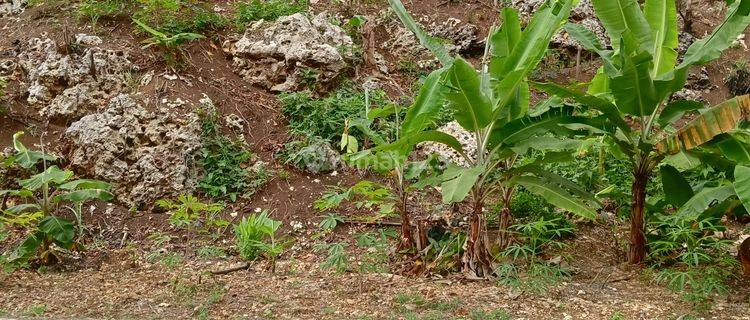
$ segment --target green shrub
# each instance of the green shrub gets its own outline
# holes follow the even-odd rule
[[[212,228],[222,228],[228,225],[229,222],[219,217],[219,213],[224,209],[224,205],[220,203],[203,203],[197,198],[191,195],[179,195],[177,202],[167,199],[161,199],[156,202],[157,206],[168,211],[170,224],[178,227],[192,229],[200,221],[203,227],[202,231],[208,232]]]
[[[253,0],[249,2],[244,1],[238,2],[236,6],[235,21],[237,28],[244,30],[249,23],[260,20],[274,21],[280,17],[294,14],[300,12],[305,12],[309,5],[309,1],[305,0]]]
[[[199,152],[197,161],[205,173],[199,183],[201,190],[211,197],[228,197],[235,202],[238,196],[248,197],[252,195],[271,178],[271,173],[261,164],[250,167],[249,164],[254,156],[245,143],[239,140],[231,140],[222,134],[217,112],[210,105],[199,111],[202,121],[202,147]]]
[[[281,225],[281,221],[277,221],[270,218],[266,210],[257,215],[255,213],[248,217],[244,217],[238,225],[235,225],[235,238],[239,253],[242,258],[248,260],[254,260],[264,254],[273,262],[278,255],[282,253],[287,243],[278,238],[277,233]]]

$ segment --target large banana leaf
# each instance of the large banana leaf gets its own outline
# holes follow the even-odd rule
[[[491,45],[491,56],[489,65],[490,75],[501,75],[501,69],[505,64],[506,59],[513,50],[514,46],[519,43],[522,33],[520,20],[516,10],[508,7],[505,7],[502,12],[503,24],[492,34],[489,37]]]
[[[750,95],[745,95],[728,100],[717,106],[711,108],[687,124],[675,133],[665,138],[656,145],[656,149],[663,154],[674,154],[682,150],[689,150],[710,141],[715,137],[723,133],[726,133],[736,129],[739,123],[750,119]]]
[[[582,119],[574,116],[572,107],[562,107],[553,109],[539,116],[533,117],[526,117],[515,120],[502,126],[495,126],[489,137],[488,147],[493,148],[500,144],[510,145],[548,132],[553,132],[562,134],[569,133],[571,130],[561,125],[564,124],[575,123]]]
[[[672,205],[676,208],[678,208],[685,204],[695,194],[691,186],[678,170],[674,167],[669,165],[665,165],[660,168],[660,173],[666,202]]]
[[[750,167],[742,166],[736,166],[734,173],[734,188],[737,195],[740,200],[747,211],[750,212]]]
[[[722,202],[728,198],[736,195],[733,185],[725,185],[720,187],[710,188],[705,188],[696,194],[679,209],[676,214],[683,219],[693,220],[697,219],[700,215],[712,206],[713,204]]]
[[[14,157],[14,161],[19,165],[24,168],[30,168],[35,165],[40,161],[56,161],[58,157],[40,152],[30,150],[24,146],[22,142],[20,141],[20,137],[24,135],[24,131],[19,131],[13,135],[13,145],[16,152]]]
[[[693,111],[701,109],[705,106],[702,102],[696,101],[683,100],[679,100],[670,103],[665,106],[663,110],[659,113],[657,122],[661,127],[665,127],[670,124],[681,118],[686,112]]]
[[[528,176],[518,176],[511,179],[508,183],[520,185],[529,191],[543,198],[552,205],[589,219],[596,219],[596,211],[590,208],[569,193],[558,186],[538,177]]]
[[[567,23],[564,27],[565,31],[582,46],[583,49],[597,53],[603,61],[604,66],[607,70],[608,73],[613,74],[617,72],[614,66],[614,62],[612,61],[613,51],[609,50],[605,50],[604,46],[601,44],[597,35],[581,24]]]
[[[653,47],[654,41],[647,21],[639,5],[637,0],[591,0],[597,16],[601,21],[611,38],[613,47],[618,48],[622,35],[627,31],[632,32],[641,47],[647,50]]]
[[[628,55],[622,58],[624,63],[621,75],[611,79],[610,87],[615,98],[618,107],[621,112],[637,116],[647,116],[651,115],[658,104],[660,100],[657,96],[655,87],[650,75],[650,70],[652,66],[653,60],[650,54],[646,52],[642,52],[632,57]]]
[[[443,86],[441,79],[445,72],[445,69],[439,69],[429,74],[425,80],[412,106],[410,107],[402,124],[401,135],[406,136],[423,130],[434,122],[445,102],[443,94]]]
[[[499,117],[505,111],[504,109],[510,101],[517,98],[517,88],[525,81],[526,77],[538,64],[545,54],[551,39],[557,32],[570,13],[572,6],[572,0],[563,0],[561,1],[554,1],[552,5],[544,5],[537,10],[529,23],[523,31],[520,38],[504,61],[502,66],[495,69],[492,78],[503,79],[493,87],[494,94],[493,107],[495,107],[493,118]]]
[[[718,58],[725,49],[729,48],[736,39],[737,36],[744,32],[747,27],[750,23],[750,0],[740,0],[734,2],[730,7],[724,21],[714,30],[712,34],[693,43],[688,49],[682,62],[673,71],[662,74],[659,78],[663,81],[667,82],[672,91],[678,91],[683,87],[687,78],[687,73],[690,67],[697,64],[705,64]]]
[[[423,30],[421,28],[413,19],[409,14],[400,0],[388,0],[391,7],[402,22],[409,30],[413,32],[421,44],[426,48],[431,51],[442,64],[444,66],[448,66],[452,63],[453,59],[439,39],[432,37]]]
[[[629,132],[630,128],[624,120],[617,107],[607,100],[586,93],[575,89],[569,88],[553,83],[533,83],[534,87],[543,90],[549,94],[564,98],[575,100],[576,102],[595,109],[601,112],[618,128],[619,128],[624,132]]]
[[[20,186],[28,190],[34,191],[51,182],[59,184],[65,181],[73,175],[73,172],[68,170],[62,170],[56,166],[52,166],[43,172],[33,176],[28,179],[20,180],[19,183]]]
[[[731,133],[727,133],[716,137],[715,145],[719,150],[721,155],[727,159],[741,165],[750,165],[750,141],[748,141],[746,133],[745,136],[739,132],[735,132]]]
[[[485,167],[481,166],[466,168],[453,165],[447,168],[442,177],[443,182],[441,186],[441,190],[443,201],[445,204],[461,202],[466,198],[480,176],[484,172]]]
[[[454,117],[459,124],[465,129],[471,132],[476,132],[488,126],[492,120],[492,109],[489,98],[482,93],[480,76],[471,64],[462,58],[456,59],[446,75],[448,88],[444,94],[445,98],[450,102],[454,109]]]
[[[653,57],[654,65],[652,72],[652,77],[655,77],[673,69],[677,60],[677,53],[675,49],[678,47],[678,33],[677,12],[675,0],[647,0],[645,4],[644,11],[647,20],[650,26],[652,37],[654,40],[654,45],[651,53]]]

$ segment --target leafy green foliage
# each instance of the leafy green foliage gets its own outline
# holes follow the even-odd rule
[[[283,106],[282,111],[289,123],[288,128],[292,134],[311,137],[316,136],[332,143],[338,141],[345,123],[348,119],[367,118],[367,104],[374,106],[384,106],[390,103],[385,92],[381,90],[368,92],[367,99],[364,92],[357,90],[354,84],[347,83],[325,98],[315,98],[310,92],[283,93],[279,97]],[[395,132],[395,127],[390,122],[383,122],[372,129],[384,132]],[[355,129],[349,133],[361,140],[365,137],[362,133]]]
[[[125,0],[106,0],[102,1],[94,0],[83,0],[78,8],[78,14],[79,18],[84,18],[90,21],[95,27],[100,19],[115,19],[119,17],[123,17],[126,10],[129,5],[129,2]]]
[[[305,169],[313,173],[328,172],[334,170],[337,163],[335,162],[337,155],[329,141],[316,136],[304,137],[300,140],[291,141],[285,144],[283,149],[276,155],[286,163],[300,169]]]
[[[77,220],[78,240],[83,237],[82,207],[85,202],[93,200],[110,201],[115,197],[109,192],[110,184],[101,181],[81,179],[72,181],[73,171],[59,169],[56,165],[49,165],[47,161],[56,161],[56,157],[40,152],[30,150],[21,143],[20,138],[23,132],[14,134],[14,148],[17,152],[9,159],[9,163],[28,169],[35,168],[41,162],[46,169],[26,179],[18,180],[20,189],[0,191],[0,195],[14,197],[19,202],[0,213],[0,223],[17,224],[24,227],[31,227],[31,233],[6,260],[16,265],[25,265],[31,260],[44,264],[56,262],[60,260],[49,246],[54,243],[65,249],[72,249],[76,241],[76,226],[66,219],[52,215],[60,207],[70,210]],[[32,223],[39,219],[35,229]]]
[[[267,211],[264,211],[259,214],[253,214],[247,217],[243,217],[239,224],[235,225],[235,238],[240,255],[243,259],[250,260],[254,260],[264,254],[273,264],[277,256],[281,254],[289,242],[282,238],[277,233],[282,225],[281,221],[274,220],[270,218]]]
[[[336,243],[326,243],[316,244],[313,251],[317,252],[326,251],[327,255],[326,259],[320,264],[320,268],[328,270],[332,270],[337,273],[345,272],[348,268],[349,264],[349,259],[346,252],[347,243],[338,242]]]
[[[157,201],[156,205],[161,208],[168,211],[170,224],[180,228],[194,229],[198,225],[202,226],[201,231],[208,232],[214,228],[222,228],[228,226],[229,222],[219,217],[219,213],[224,209],[224,205],[220,203],[206,203],[202,202],[197,198],[192,195],[180,195],[176,202],[169,199],[162,199]]]
[[[224,27],[228,24],[228,20],[222,16],[212,11],[212,2],[205,2],[189,0],[137,0],[138,4],[138,8],[133,14],[134,18],[146,24],[170,34],[177,34],[194,33],[211,30],[217,30]]]
[[[249,163],[253,158],[253,154],[245,143],[239,140],[231,140],[222,134],[217,111],[207,107],[200,112],[202,123],[202,146],[198,155],[198,163],[204,171],[203,176],[199,182],[199,187],[208,195],[212,197],[226,197],[235,202],[238,196],[250,197],[271,178],[271,174],[262,164],[250,168]]]
[[[310,4],[307,0],[293,0],[289,1],[283,0],[253,0],[249,1],[241,1],[236,4],[235,19],[235,24],[239,29],[243,29],[252,22],[260,20],[270,21],[274,21],[281,16],[285,16],[300,12],[305,12]]]
[[[554,218],[550,219],[543,217],[539,217],[538,219],[513,225],[510,229],[519,235],[519,238],[522,242],[512,244],[506,248],[502,255],[515,258],[528,260],[533,259],[545,249],[559,249],[565,247],[561,240],[566,236],[572,235],[574,230],[572,224],[563,218]]]
[[[329,232],[335,229],[338,225],[340,223],[344,222],[344,218],[341,216],[334,213],[330,213],[326,215],[325,215],[321,221],[319,225],[320,229],[325,232]]]
[[[355,208],[360,209],[377,209],[377,214],[373,217],[364,217],[365,219],[374,221],[385,216],[391,215],[394,211],[394,199],[391,190],[385,186],[371,181],[363,180],[349,188],[334,187],[330,190],[324,193],[322,197],[314,202],[313,207],[317,210],[324,212],[338,208],[346,201],[351,201]]]
[[[515,264],[509,263],[500,264],[495,271],[498,276],[498,280],[500,284],[516,288],[525,291],[534,292],[540,294],[545,292],[551,287],[570,277],[570,272],[559,265],[545,262],[535,261],[523,266],[519,266]]]
[[[365,232],[357,235],[357,246],[367,250],[361,255],[361,259],[359,267],[360,272],[367,272],[384,273],[388,271],[387,263],[390,261],[388,253],[389,247],[389,240],[398,237],[397,233],[393,230],[380,229],[377,233],[373,232]]]
[[[154,45],[164,51],[164,57],[167,62],[168,63],[173,65],[180,61],[185,55],[184,49],[181,47],[184,43],[205,38],[204,36],[200,34],[183,32],[183,33],[168,34],[157,30],[151,27],[137,19],[133,18],[133,22],[141,29],[151,36],[141,42],[144,44],[142,49],[146,49]]]

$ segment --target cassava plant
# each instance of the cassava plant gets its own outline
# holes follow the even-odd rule
[[[676,132],[673,127],[684,113],[702,108],[700,103],[684,101],[669,102],[672,94],[684,87],[690,67],[705,64],[720,57],[722,51],[730,47],[738,35],[742,33],[750,22],[750,0],[736,0],[729,6],[726,18],[710,35],[692,44],[678,65],[678,27],[675,0],[646,0],[642,8],[637,0],[593,0],[594,10],[608,32],[612,49],[605,48],[594,34],[581,25],[567,24],[564,29],[585,48],[598,54],[603,65],[588,85],[588,91],[541,82],[537,87],[557,96],[571,99],[596,111],[600,115],[590,119],[587,124],[596,127],[609,137],[616,149],[627,157],[633,174],[630,222],[630,245],[628,260],[634,264],[641,263],[646,256],[646,240],[644,232],[644,220],[647,183],[665,157],[704,144],[720,134],[735,129],[738,123],[749,119],[750,100],[747,96],[732,99],[704,112],[694,120]]]
[[[507,230],[511,220],[510,201],[516,187],[521,186],[556,206],[584,217],[593,218],[596,214],[592,207],[597,206],[591,195],[574,184],[543,169],[541,164],[571,157],[569,152],[551,152],[537,162],[521,167],[516,161],[530,149],[543,145],[563,146],[562,139],[549,144],[550,133],[565,135],[577,133],[577,130],[563,125],[578,122],[572,107],[551,107],[545,103],[529,112],[529,87],[527,78],[544,56],[550,40],[566,20],[573,5],[573,0],[546,1],[535,13],[524,29],[517,12],[509,7],[502,10],[503,26],[491,28],[486,44],[485,53],[478,72],[467,60],[451,57],[439,41],[426,34],[407,13],[400,0],[390,0],[391,5],[404,24],[415,33],[422,44],[433,52],[443,66],[429,75],[405,118],[400,130],[401,136],[397,142],[377,149],[410,149],[419,142],[430,141],[444,144],[458,152],[464,158],[465,166],[450,165],[442,176],[441,190],[444,203],[455,203],[470,198],[472,207],[469,217],[469,230],[462,262],[464,271],[476,277],[491,277],[492,267],[484,211],[485,202],[491,195],[498,194],[505,205],[501,214],[499,243],[503,247],[507,246],[509,238]],[[450,106],[454,120],[474,136],[477,146],[476,154],[466,154],[456,137],[436,130],[428,130],[444,106]],[[534,143],[535,139],[544,139],[547,143]]]

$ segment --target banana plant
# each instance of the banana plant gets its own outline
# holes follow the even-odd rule
[[[24,168],[31,169],[38,165],[45,166],[45,170],[26,179],[19,180],[20,189],[10,190],[0,190],[0,196],[14,198],[17,204],[8,208],[3,208],[0,222],[11,223],[18,221],[24,221],[26,226],[37,220],[36,230],[32,232],[28,236],[11,255],[11,262],[25,264],[38,253],[37,261],[43,264],[57,261],[54,251],[50,250],[50,245],[54,243],[63,248],[69,249],[74,247],[77,239],[81,239],[83,235],[82,213],[84,202],[92,200],[111,201],[115,197],[109,192],[110,184],[101,181],[84,179],[70,180],[74,175],[72,171],[60,169],[57,165],[48,165],[47,161],[56,161],[56,157],[41,152],[29,150],[21,143],[20,138],[25,133],[19,132],[13,135],[13,143],[16,153],[10,158],[11,162]],[[70,210],[76,218],[77,224],[77,238],[76,227],[67,219],[54,215],[60,207]]]
[[[605,48],[594,34],[581,25],[568,23],[564,29],[586,49],[598,54],[603,64],[589,84],[586,92],[577,87],[566,87],[548,83],[537,83],[536,87],[562,98],[571,99],[596,111],[599,115],[588,123],[610,137],[630,160],[633,177],[628,261],[635,264],[642,262],[646,255],[646,240],[644,232],[644,210],[646,202],[646,189],[649,178],[666,156],[679,153],[707,142],[720,134],[735,129],[738,123],[747,120],[748,100],[746,96],[732,99],[704,112],[688,125],[676,132],[675,124],[684,113],[703,109],[702,103],[683,101],[669,102],[670,96],[684,87],[691,66],[706,64],[718,58],[750,24],[750,0],[736,0],[728,8],[726,18],[711,34],[691,45],[680,62],[676,51],[678,44],[678,27],[675,0],[646,0],[642,8],[637,0],[592,0],[596,15],[602,22],[611,40],[612,48]]]
[[[507,231],[511,218],[509,203],[516,187],[521,186],[542,197],[555,206],[588,218],[595,218],[597,204],[591,195],[574,184],[542,169],[542,164],[567,157],[564,152],[550,152],[536,162],[521,167],[518,160],[531,148],[537,148],[542,145],[564,145],[564,141],[550,137],[549,133],[566,135],[578,133],[580,127],[569,127],[565,125],[580,122],[571,106],[553,107],[545,102],[529,114],[529,88],[527,76],[544,56],[550,40],[567,19],[574,1],[570,0],[546,1],[536,12],[524,29],[517,12],[509,7],[502,11],[503,24],[490,30],[479,72],[466,59],[450,56],[438,41],[426,34],[410,17],[399,0],[389,0],[397,15],[427,49],[432,51],[441,63],[443,67],[428,75],[401,126],[401,138],[394,143],[374,149],[399,149],[406,154],[417,144],[426,141],[442,143],[456,150],[465,160],[466,166],[450,165],[442,176],[441,191],[444,203],[455,203],[470,199],[472,207],[469,217],[469,228],[462,265],[464,271],[475,277],[487,277],[493,274],[483,206],[489,197],[498,194],[505,206],[501,215],[500,246],[507,246],[509,237]],[[455,121],[474,136],[477,146],[476,154],[466,154],[456,137],[430,128],[444,106],[450,106]]]

